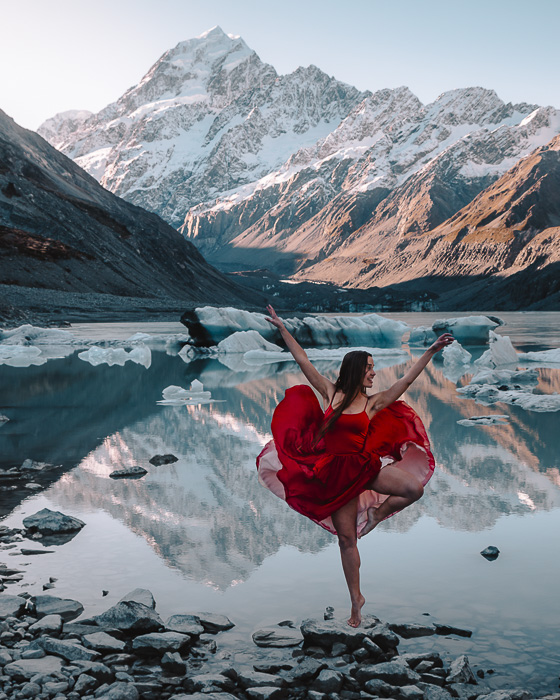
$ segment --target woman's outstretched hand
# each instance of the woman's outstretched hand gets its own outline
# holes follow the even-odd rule
[[[450,333],[446,333],[442,335],[430,346],[429,351],[435,355],[444,348],[454,342],[455,338]]]
[[[264,317],[267,321],[280,330],[285,327],[282,320],[278,317],[274,309],[270,304],[265,308],[270,315],[270,317]]]

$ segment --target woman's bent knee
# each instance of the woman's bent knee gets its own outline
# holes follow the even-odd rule
[[[420,482],[416,481],[417,482],[409,484],[409,492],[408,497],[416,501],[420,499],[424,495],[424,490],[423,486]]]
[[[340,549],[344,550],[354,548],[357,544],[357,538],[356,534],[350,535],[342,534],[338,533],[338,542]]]

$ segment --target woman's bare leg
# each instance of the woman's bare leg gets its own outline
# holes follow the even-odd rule
[[[385,518],[395,512],[403,509],[418,500],[423,494],[423,486],[416,477],[397,467],[387,466],[381,470],[377,477],[366,486],[382,494],[391,494],[378,508],[368,508],[368,521],[360,533],[360,538],[367,534],[372,530]]]
[[[357,497],[331,515],[337,533],[341,556],[342,566],[349,591],[351,600],[351,614],[347,624],[353,627],[358,627],[361,622],[361,609],[366,601],[361,593],[359,577],[360,558],[357,546],[356,524],[357,514]]]

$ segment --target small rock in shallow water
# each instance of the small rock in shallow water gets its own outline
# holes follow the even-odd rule
[[[259,629],[253,633],[252,638],[254,643],[260,647],[290,647],[299,645],[303,641],[303,637],[300,631],[289,627],[277,625]]]
[[[150,464],[156,466],[160,466],[173,463],[178,461],[178,458],[172,454],[167,454],[163,455],[156,455],[149,460]]]
[[[74,532],[79,530],[85,526],[84,522],[76,518],[64,514],[58,511],[53,511],[47,508],[45,508],[36,513],[23,519],[23,525],[31,533],[38,532],[42,534],[56,534]]]
[[[136,588],[121,598],[119,602],[132,601],[143,604],[152,609],[155,609],[156,605],[153,595],[149,590],[141,588]]]
[[[128,468],[113,471],[108,475],[112,478],[139,478],[143,476],[148,473],[147,470],[139,466],[133,466]]]
[[[497,559],[500,553],[500,551],[497,547],[493,546],[489,546],[480,552],[483,557],[490,561]]]
[[[41,618],[50,615],[60,615],[65,622],[75,619],[83,612],[84,608],[80,602],[70,599],[62,599],[54,596],[46,595],[41,596],[36,596],[33,601],[35,605],[37,617]]]

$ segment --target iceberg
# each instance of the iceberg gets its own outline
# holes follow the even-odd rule
[[[480,315],[437,320],[432,324],[432,329],[438,337],[444,333],[451,333],[461,344],[486,344],[489,339],[489,332],[499,326],[504,325],[504,323],[501,319],[494,317],[489,317]]]
[[[529,370],[509,370],[505,369],[499,370],[488,370],[479,371],[471,380],[469,385],[498,385],[501,390],[520,389],[532,387],[536,387],[539,381],[537,371],[533,369]]]
[[[481,357],[473,363],[478,367],[485,367],[494,368],[505,365],[517,364],[519,358],[508,336],[499,336],[491,330],[489,332],[489,349],[485,351]]]
[[[195,379],[191,383],[190,390],[174,385],[165,388],[162,393],[163,399],[157,402],[160,405],[199,405],[213,402],[210,391],[204,391],[203,385],[200,381]]]
[[[360,317],[340,316],[329,316],[283,319],[288,330],[303,346],[355,346],[368,344],[380,347],[400,347],[403,333],[409,328],[407,324],[382,317],[376,314],[368,314]],[[217,345],[235,332],[253,330],[258,332],[265,340],[271,342],[280,340],[280,335],[275,327],[268,323],[264,314],[245,311],[229,307],[222,308],[202,307],[185,313],[181,320],[187,327],[191,338],[190,343],[196,347],[211,347]]]
[[[553,364],[557,365],[560,364],[560,347],[543,351],[536,351],[524,353],[518,353],[518,360],[524,363],[528,362],[545,364]]]
[[[254,329],[249,331],[237,331],[218,343],[217,347],[218,353],[245,353],[252,350],[262,350],[272,352],[282,352],[282,348],[266,340]]]
[[[456,340],[448,346],[443,349],[442,354],[444,368],[443,370],[444,376],[450,380],[456,382],[462,376],[469,371],[472,355],[466,350]]]
[[[14,367],[28,367],[32,365],[41,365],[47,362],[47,358],[41,354],[41,349],[33,346],[11,345],[0,345],[0,365],[6,365]]]
[[[489,414],[491,415],[475,416],[468,419],[457,420],[457,423],[464,426],[477,426],[484,425],[505,424],[509,418],[509,416],[500,414]]]
[[[46,345],[65,345],[75,343],[76,339],[73,333],[58,329],[35,327],[29,324],[25,324],[17,328],[9,330],[0,330],[0,344],[5,345],[19,345],[23,346]]]
[[[432,328],[428,326],[419,326],[412,329],[409,336],[408,345],[430,346],[438,337]]]
[[[107,364],[110,366],[116,365],[123,366],[128,361],[143,365],[147,370],[151,365],[151,351],[146,345],[138,345],[128,352],[123,348],[103,348],[96,346],[91,347],[87,351],[79,352],[78,357],[82,360],[88,362],[93,366],[97,366],[101,364]]]
[[[560,410],[560,394],[538,394],[532,393],[533,387],[538,381],[536,370],[514,371],[503,370],[499,372],[480,373],[467,385],[456,390],[458,393],[468,398],[472,398],[478,403],[484,405],[491,405],[498,402],[519,406],[525,410],[537,412],[554,412]]]

